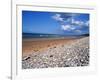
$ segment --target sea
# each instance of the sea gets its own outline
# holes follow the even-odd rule
[[[40,38],[38,39],[47,38],[55,38],[53,39],[58,38],[79,38],[83,37],[88,36],[88,34],[80,35],[67,35],[55,34],[47,34],[35,33],[22,33],[22,38],[24,39],[37,38],[37,39]]]

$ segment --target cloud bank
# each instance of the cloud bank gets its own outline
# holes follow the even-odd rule
[[[73,32],[80,33],[84,30],[82,29],[88,29],[89,27],[89,20],[85,20],[85,18],[81,16],[83,14],[73,13],[58,13],[52,16],[52,18],[58,22],[60,23],[61,29],[61,30],[65,31],[69,31]]]

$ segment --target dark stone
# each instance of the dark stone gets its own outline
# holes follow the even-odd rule
[[[53,57],[53,55],[50,55],[50,57]]]
[[[34,57],[37,57],[37,55],[34,55]]]
[[[27,60],[31,58],[29,57],[26,58],[26,59],[23,60]]]
[[[65,65],[64,67],[69,67],[69,65]]]

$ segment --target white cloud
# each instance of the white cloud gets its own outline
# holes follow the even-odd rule
[[[76,20],[72,17],[74,16],[78,16],[80,14],[74,14],[72,13],[68,14],[70,13],[62,14],[58,13],[53,16],[51,17],[57,21],[61,22],[63,24],[69,23],[73,25],[76,25],[80,27],[87,26],[89,26],[89,21]]]
[[[84,21],[86,22],[77,20],[72,19],[72,24],[75,25],[73,24],[77,25],[81,27],[85,26],[89,26],[89,21]]]
[[[89,27],[89,21],[88,21],[85,23],[87,27],[88,25]]]
[[[81,30],[75,30],[75,32],[79,33],[83,33],[82,32]]]
[[[54,15],[53,14],[52,18],[57,21],[59,21],[61,26],[61,30],[66,31],[72,31],[78,33],[82,33],[82,29],[85,27],[89,27],[89,20],[86,21],[85,19],[85,21],[80,19],[76,19],[72,16],[77,16],[77,14],[62,14],[58,13]],[[78,15],[79,15],[79,14],[78,13]]]
[[[63,21],[63,19],[60,14],[54,14],[56,15],[52,16],[52,18],[58,21]]]
[[[76,28],[71,26],[71,25],[63,25],[61,26],[62,30],[68,30],[66,31],[74,30]]]
[[[80,21],[72,19],[72,24],[73,24],[81,26],[85,24],[83,21]]]

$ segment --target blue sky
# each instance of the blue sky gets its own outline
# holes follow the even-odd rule
[[[22,11],[22,32],[27,33],[39,33],[54,34],[58,34],[73,35],[78,35],[82,34],[89,33],[89,14],[79,13],[62,13],[58,12],[60,13],[54,12],[44,12],[28,11]]]

